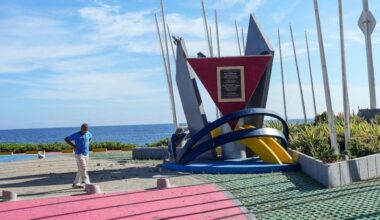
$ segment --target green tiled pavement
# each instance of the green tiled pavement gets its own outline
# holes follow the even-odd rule
[[[380,179],[375,179],[355,183],[349,186],[332,189],[326,189],[304,174],[300,172],[291,172],[287,173],[255,174],[217,175],[201,175],[201,177],[222,187],[233,194],[235,198],[239,199],[245,207],[259,219],[380,219]]]

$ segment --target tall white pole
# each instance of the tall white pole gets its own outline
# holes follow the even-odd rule
[[[245,52],[245,43],[244,32],[243,28],[241,28],[241,32],[242,46],[243,52]]]
[[[298,79],[300,93],[302,105],[304,118],[304,122],[305,124],[307,123],[307,119],[305,106],[303,92],[301,81],[299,69],[298,65],[298,61],[296,52],[294,39],[293,34],[292,28],[290,24],[289,24],[291,36],[292,40],[293,50],[295,62],[296,68]]]
[[[310,76],[312,92],[313,103],[315,116],[317,115],[316,103],[315,98],[315,93],[313,80],[311,64],[309,48],[308,37],[307,38],[307,33],[305,30],[305,35],[307,51],[308,63]]]
[[[376,94],[375,83],[374,70],[372,52],[372,48],[371,35],[376,25],[376,20],[373,16],[371,12],[369,10],[368,4],[368,0],[362,0],[363,7],[363,11],[359,19],[358,24],[365,36],[366,51],[367,59],[368,78],[369,84],[370,104],[370,108],[372,109],[376,109]]]
[[[316,21],[318,36],[318,38],[320,53],[321,64],[324,84],[325,96],[328,118],[330,138],[331,145],[334,150],[335,154],[339,154],[340,151],[337,142],[335,127],[334,122],[334,116],[332,108],[331,98],[327,70],[326,61],[325,57],[323,41],[319,13],[317,0],[314,0],[314,8]]]
[[[218,56],[219,58],[221,54],[220,49],[219,31],[218,22],[217,10],[215,8],[214,12],[215,20],[216,38],[217,42],[217,48]]]
[[[240,41],[238,29],[236,19],[235,22],[235,26],[237,41],[239,53],[240,56],[242,56],[241,46],[240,45]]]
[[[217,54],[219,58],[221,54],[220,49],[219,31],[218,22],[217,11],[216,9],[214,10],[215,24],[216,35],[217,49]],[[219,118],[220,118],[221,113],[220,112],[218,108],[216,106],[216,117]]]
[[[164,68],[167,78],[168,85],[169,85],[169,81],[168,74],[167,64],[164,51],[163,47],[162,42],[159,26],[157,16],[155,13],[156,28],[158,37],[161,50],[162,57],[164,66]]]
[[[205,1],[201,0],[202,12],[203,16],[204,24],[206,35],[207,43],[208,41],[209,53],[210,57],[213,57],[213,53],[210,39],[208,28],[207,19],[205,9],[204,2]]]
[[[172,81],[171,74],[171,69],[170,65],[169,52],[167,38],[166,26],[165,15],[164,11],[163,0],[161,0],[161,5],[162,19],[162,23],[163,27],[165,44],[166,52],[166,58],[168,73],[169,83],[170,81],[169,88],[170,92],[172,109],[173,113],[173,123],[177,129],[178,127],[178,125],[176,111],[174,96]]]
[[[282,88],[283,102],[284,110],[284,114],[286,122],[288,122],[287,112],[286,103],[285,87],[284,82],[283,65],[282,57],[281,40],[280,34],[280,30],[278,28],[278,38],[279,48],[280,58],[281,74]]]
[[[173,116],[173,122],[174,124],[174,119],[176,119],[175,114],[175,112],[173,108],[172,95],[170,85],[170,77],[169,73],[165,56],[165,54],[162,42],[159,26],[157,16],[155,13],[155,18],[157,33],[161,50],[162,57],[164,68],[166,75],[167,82],[169,95],[169,98],[171,102],[171,108]]]
[[[345,143],[345,150],[348,150],[349,147],[348,142],[350,138],[350,116],[348,92],[346,73],[345,51],[344,40],[344,33],[343,18],[342,5],[342,1],[338,0],[339,10],[339,17],[340,35],[340,39],[341,59],[342,77],[343,89],[343,95],[344,113]]]
[[[212,33],[212,29],[210,25],[209,28],[209,34],[210,38],[211,50],[213,54],[213,42],[212,38],[213,40]],[[217,107],[218,106],[215,106],[216,118],[217,120],[219,117],[219,111]]]
[[[209,27],[207,22],[207,18],[205,10],[204,2],[205,1],[201,0],[202,13],[204,22],[204,24],[206,35],[207,43],[208,41],[209,53],[210,57],[211,57],[215,56],[213,54],[212,40],[211,31],[211,26]],[[215,107],[216,109],[216,118],[219,118],[219,112],[217,107]]]
[[[176,55],[174,49],[173,43],[173,39],[170,32],[169,26],[167,23],[167,29],[170,43],[172,51],[173,59],[175,63],[176,61]]]
[[[210,24],[209,29],[210,43],[211,47],[212,55],[214,50],[213,48],[213,44],[212,29]]]

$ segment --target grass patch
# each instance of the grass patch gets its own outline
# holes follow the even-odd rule
[[[64,142],[55,142],[53,143],[47,143],[33,144],[25,143],[0,143],[0,152],[5,152],[24,153],[28,151],[35,151],[58,152],[67,151],[73,148]],[[141,147],[139,145],[119,142],[109,141],[103,142],[95,142],[93,147],[95,151],[98,149],[117,150],[130,151],[137,147]],[[167,146],[169,138],[164,138],[164,139],[154,142],[150,144],[146,144],[144,147]]]
[[[348,143],[348,147],[345,146],[344,127],[344,121],[343,114],[339,114],[334,117],[335,128],[337,133],[337,140],[342,152],[346,154],[351,158],[360,157],[378,153],[380,153],[380,115],[376,115],[372,121],[368,122],[362,118],[356,115],[351,115],[350,119],[351,137],[350,141]],[[340,155],[335,155],[330,143],[328,122],[326,113],[321,114],[316,116],[314,124],[301,124],[289,125],[290,134],[289,141],[290,147],[296,150],[328,163],[336,161],[340,159]],[[272,121],[266,123],[266,127],[271,127],[281,129],[281,124],[277,121]]]

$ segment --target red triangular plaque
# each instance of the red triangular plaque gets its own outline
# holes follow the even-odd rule
[[[221,113],[225,115],[245,108],[257,87],[263,75],[272,56],[270,55],[261,55],[259,56],[229,57],[215,58],[189,58],[188,61],[214,101]],[[236,126],[237,121],[231,122],[230,123],[232,129]]]

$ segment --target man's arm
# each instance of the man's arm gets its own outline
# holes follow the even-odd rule
[[[64,139],[66,143],[73,147],[74,151],[76,148],[76,146],[70,141],[68,137],[67,137]]]

